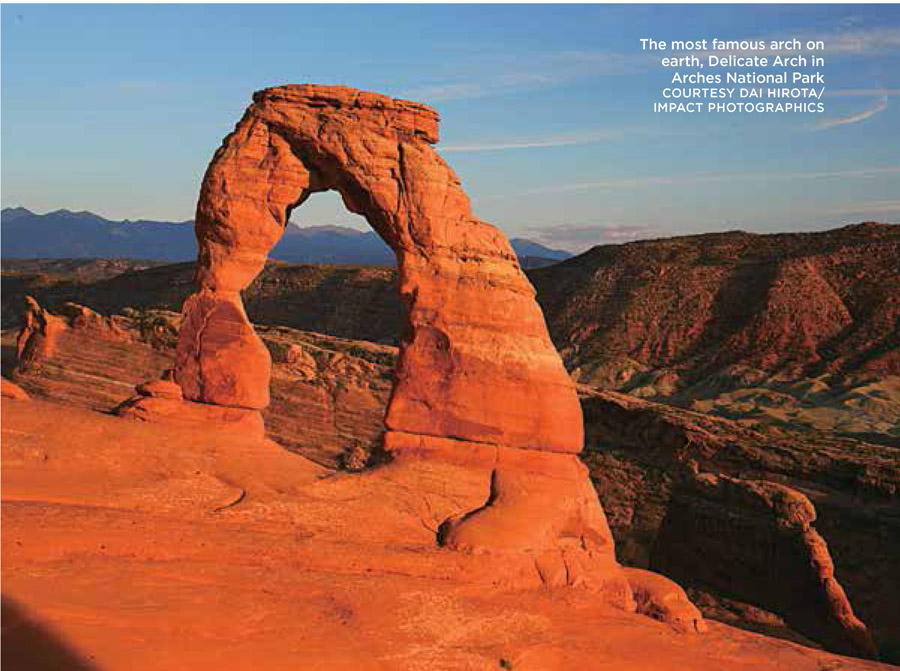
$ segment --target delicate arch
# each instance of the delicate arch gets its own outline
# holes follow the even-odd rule
[[[438,139],[438,115],[427,106],[343,87],[287,86],[258,91],[241,121],[218,149],[203,179],[195,223],[199,249],[197,275],[199,291],[186,302],[176,361],[176,378],[187,399],[226,406],[260,409],[268,403],[269,356],[246,317],[239,294],[263,268],[269,251],[279,240],[292,211],[314,192],[335,189],[349,210],[363,216],[397,255],[401,294],[407,309],[395,384],[384,422],[389,433],[439,437],[547,451],[577,453],[583,445],[582,415],[575,390],[552,343],[531,286],[519,266],[509,242],[499,230],[475,218],[457,177],[432,146]]]

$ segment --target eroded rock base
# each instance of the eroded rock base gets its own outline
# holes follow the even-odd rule
[[[194,402],[183,398],[180,385],[169,379],[172,375],[168,372],[164,379],[142,383],[136,387],[137,395],[126,401],[115,409],[115,413],[123,417],[152,422],[180,423],[198,427],[206,427],[215,432],[224,432],[241,435],[251,439],[262,439],[265,434],[264,422],[260,411]]]
[[[629,582],[636,604],[637,612],[670,624],[677,631],[684,633],[697,633],[707,631],[708,627],[697,607],[692,603],[683,589],[675,582],[659,574],[636,568],[627,567],[623,569]]]
[[[545,587],[583,587],[603,593],[605,602],[630,611],[635,607],[628,582],[615,558],[613,541],[605,516],[589,479],[587,469],[576,456],[529,450],[393,431],[385,434],[385,450],[393,456],[396,464],[422,459],[451,463],[480,471],[485,487],[485,503],[480,507],[447,517],[438,530],[438,542],[445,548],[474,555],[495,555],[498,559],[493,564],[498,572],[507,573],[511,563],[530,562]]]

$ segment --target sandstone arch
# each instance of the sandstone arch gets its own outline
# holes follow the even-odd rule
[[[246,323],[238,294],[261,271],[269,251],[281,237],[291,212],[313,192],[336,189],[350,211],[362,215],[396,253],[402,292],[408,314],[395,387],[385,420],[387,430],[575,454],[582,446],[581,412],[574,388],[549,337],[531,286],[520,269],[508,241],[497,229],[475,218],[457,177],[431,146],[438,138],[438,115],[426,106],[342,87],[288,86],[259,91],[244,116],[214,156],[202,183],[195,224],[199,247],[197,281],[200,289],[186,307],[175,377],[189,400],[258,410],[268,403],[267,353]]]
[[[268,403],[269,355],[245,316],[239,292],[259,273],[294,209],[313,192],[336,189],[350,211],[362,215],[396,253],[402,294],[407,311],[395,384],[385,418],[385,445],[399,465],[410,459],[444,459],[480,469],[490,493],[483,507],[444,521],[438,536],[443,545],[462,551],[525,556],[546,585],[593,583],[621,605],[634,608],[629,586],[615,559],[612,536],[586,470],[577,457],[583,442],[582,414],[574,386],[550,340],[532,289],[503,233],[474,217],[458,178],[433,148],[438,139],[438,115],[427,106],[345,87],[279,86],[258,92],[240,122],[215,154],[202,183],[195,224],[198,243],[197,291],[184,304],[174,377],[185,399],[205,408],[219,406],[231,413],[256,413]]]

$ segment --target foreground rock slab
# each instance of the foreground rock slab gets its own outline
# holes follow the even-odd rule
[[[569,669],[651,671],[670,669],[710,670],[875,671],[894,667],[834,655],[712,623],[704,636],[680,636],[669,625],[603,605],[589,590],[518,590],[499,585],[482,557],[443,550],[434,543],[435,525],[443,518],[476,505],[487,495],[481,478],[451,463],[415,459],[362,474],[335,474],[268,442],[222,437],[161,424],[142,423],[37,401],[3,400],[2,413],[4,668],[34,668],[35,660],[52,658],[45,668],[145,671],[216,668],[357,670]]]

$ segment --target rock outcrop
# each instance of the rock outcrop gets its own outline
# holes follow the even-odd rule
[[[34,298],[27,296],[25,300],[26,306],[24,316],[24,324],[17,339],[17,359],[19,366],[25,368],[34,362],[51,357],[55,353],[58,336],[67,326],[64,320],[43,310]]]
[[[0,396],[16,400],[27,400],[31,397],[22,388],[4,377],[0,378]]]
[[[678,486],[682,475],[692,474],[691,464],[704,471],[752,480],[766,479],[801,489],[814,501],[817,512],[816,529],[827,542],[836,574],[857,614],[870,628],[886,660],[896,648],[896,598],[900,598],[893,560],[900,551],[896,506],[900,477],[891,449],[853,440],[749,429],[738,423],[610,392],[583,395],[587,439],[586,460],[613,532],[618,560],[628,566],[649,567],[658,535],[676,490],[683,506],[701,508],[688,487]],[[379,443],[397,350],[392,347],[298,331],[255,325],[272,358],[271,403],[263,412],[268,436],[289,449],[324,465],[360,468]],[[128,315],[89,320],[61,331],[55,355],[12,375],[32,396],[109,412],[140,379],[160,378],[172,362],[179,318],[175,313],[128,311]],[[679,579],[706,617],[810,645],[832,646],[833,629],[804,627],[770,597],[748,602],[736,596],[753,585],[737,583],[733,579],[701,586],[689,579]],[[545,584],[563,584],[567,561],[574,564],[573,579],[591,584],[604,574],[602,550],[584,565],[573,550],[547,553],[531,570]],[[449,440],[442,458],[423,454],[428,463],[453,456],[482,481],[481,505],[491,497],[491,478],[497,449],[477,462],[459,441]],[[753,555],[745,543],[704,544],[700,559],[711,564],[738,562]],[[137,390],[156,413],[180,397],[180,386],[157,379]],[[547,548],[560,537],[553,524],[533,510],[532,519],[550,523],[517,534],[516,543]],[[575,521],[597,504],[577,494],[584,482],[573,482],[568,492],[555,495],[553,506],[568,507]],[[531,487],[528,498],[540,499],[543,485],[521,468],[521,486]],[[737,525],[752,511],[737,503],[720,506]],[[126,340],[113,341],[102,338],[106,320],[116,323]],[[547,463],[534,462],[535,468],[547,471],[560,455],[547,454]],[[664,611],[677,612],[666,598],[658,600]],[[14,350],[13,333],[5,333],[4,346]],[[825,607],[812,611],[824,622],[829,616]],[[794,586],[795,580],[785,575],[778,584]],[[243,411],[207,405],[209,411]],[[761,597],[779,592],[773,589],[752,594]],[[774,543],[790,540],[772,533]],[[626,569],[632,588],[636,582]],[[815,589],[804,589],[810,599]],[[500,479],[494,489],[504,489]]]
[[[634,608],[628,584],[615,560],[612,537],[585,470],[576,457],[583,445],[582,413],[575,389],[551,341],[533,291],[507,239],[494,227],[475,218],[458,178],[432,147],[438,140],[438,115],[427,106],[343,87],[287,86],[258,91],[241,121],[214,155],[203,180],[195,221],[199,249],[196,273],[197,291],[184,302],[173,375],[185,398],[164,403],[196,403],[258,414],[269,404],[270,356],[246,315],[240,295],[261,271],[294,210],[314,192],[337,190],[349,210],[363,216],[396,254],[401,298],[405,309],[395,381],[385,415],[384,448],[396,457],[467,460],[491,483],[483,506],[445,522],[438,537],[445,547],[468,552],[518,556],[526,561],[536,552],[545,584],[593,584],[625,608]],[[147,402],[138,397],[130,403],[130,412],[152,414]]]
[[[431,146],[438,140],[438,115],[426,106],[342,87],[288,86],[259,91],[239,124],[216,153],[202,184],[195,225],[200,247],[197,271],[198,294],[186,302],[175,376],[189,400],[258,409],[265,406],[268,380],[260,344],[255,340],[237,295],[262,271],[268,253],[282,235],[291,211],[316,191],[338,190],[349,210],[364,216],[397,254],[401,295],[407,310],[396,383],[384,422],[389,430],[548,451],[576,453],[581,449],[580,411],[573,387],[549,338],[532,289],[503,233],[474,217],[458,179]]]
[[[181,387],[172,380],[172,370],[166,370],[161,379],[151,381],[136,385],[135,389],[137,395],[117,406],[114,411],[118,415],[145,421],[158,421],[164,418],[166,422],[213,427],[219,432],[233,433],[251,438],[261,439],[266,435],[263,419],[259,412],[251,409],[193,402],[184,399]]]
[[[789,625],[814,640],[823,641],[830,650],[856,656],[876,658],[877,650],[867,628],[856,616],[842,587],[835,577],[834,564],[824,539],[813,527],[817,512],[809,499],[797,490],[775,483],[758,480],[744,480],[722,475],[703,474],[684,482],[675,492],[653,548],[650,566],[680,581],[689,576],[690,584],[714,589],[725,596],[766,607],[782,615]]]
[[[638,612],[668,623],[681,633],[699,633],[707,630],[707,625],[701,613],[690,600],[684,590],[676,583],[660,574],[637,568],[630,567],[625,570],[636,604],[636,608]]]
[[[125,309],[125,313],[105,317],[77,304],[64,305],[62,314],[54,314],[31,299],[24,313],[33,325],[17,335],[10,330],[3,333],[4,373],[34,397],[145,420],[215,423],[220,429],[251,429],[257,435],[263,426],[257,411],[185,402],[180,386],[173,382],[171,369],[181,316],[170,311]],[[283,446],[329,467],[343,465],[346,458],[367,461],[383,431],[383,418],[390,391],[396,348],[365,342],[341,339],[282,327],[257,327],[272,358],[271,403],[262,413],[267,435]],[[16,341],[32,343],[24,360],[16,360]],[[51,324],[53,348],[35,346],[46,341],[44,322]]]
[[[832,436],[752,429],[738,423],[610,392],[586,392],[582,399],[586,425],[586,459],[615,537],[620,562],[658,570],[679,581],[705,615],[758,631],[859,656],[873,656],[872,635],[885,658],[892,660],[897,641],[896,601],[900,594],[893,557],[900,551],[897,496],[900,487],[898,450]]]
[[[171,362],[171,356],[163,349],[166,338],[173,339],[175,331],[165,318],[157,314],[103,316],[84,306],[72,303],[62,305],[58,314],[52,313],[28,296],[24,313],[24,325],[17,335],[15,345],[16,355],[9,376],[28,393],[38,398],[47,398],[101,410],[110,410],[131,392],[135,384],[150,377],[157,377]]]

